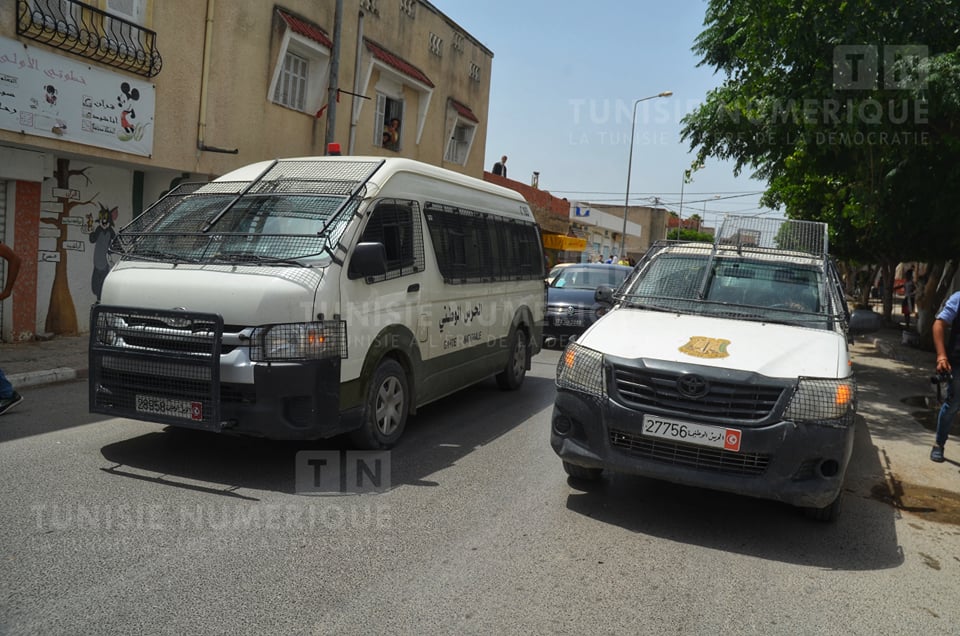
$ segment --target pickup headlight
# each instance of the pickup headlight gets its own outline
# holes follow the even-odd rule
[[[852,377],[841,379],[827,379],[801,378],[784,413],[784,419],[796,421],[833,421],[844,425],[852,423],[856,408],[856,383]]]
[[[570,343],[562,355],[558,364],[556,384],[560,388],[582,392],[597,397],[603,397],[604,393],[603,380],[603,357],[601,353],[574,343]]]
[[[347,358],[346,323],[342,321],[324,321],[322,322],[294,323],[270,325],[259,327],[251,334],[250,360],[258,362],[311,360],[335,357]]]

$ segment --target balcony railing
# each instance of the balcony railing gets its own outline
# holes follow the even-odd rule
[[[146,77],[154,77],[161,71],[162,59],[156,47],[156,33],[139,25],[76,0],[17,0],[18,9],[17,34],[79,56]]]

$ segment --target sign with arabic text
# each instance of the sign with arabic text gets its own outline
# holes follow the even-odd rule
[[[0,37],[0,129],[94,146],[148,157],[152,155],[155,102],[155,85],[120,74],[95,68],[66,57],[25,45],[17,41]]]

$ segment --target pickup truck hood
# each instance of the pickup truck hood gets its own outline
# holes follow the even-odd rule
[[[605,354],[631,359],[662,360],[722,368],[756,372],[769,377],[790,378],[801,376],[835,378],[850,375],[846,341],[842,334],[831,331],[779,324],[670,313],[628,308],[618,308],[604,316],[576,340],[579,344]]]
[[[168,310],[175,308],[223,315],[225,325],[252,326],[280,322],[299,322],[313,319],[314,298],[323,273],[322,268],[278,267],[215,265],[174,265],[166,263],[123,262],[117,265],[106,278],[101,296],[101,304]]]

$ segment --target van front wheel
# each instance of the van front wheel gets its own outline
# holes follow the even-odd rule
[[[515,331],[510,347],[510,353],[505,369],[496,376],[496,380],[500,388],[506,390],[515,390],[521,386],[525,377],[527,365],[527,355],[528,343],[526,334],[519,326]]]
[[[386,359],[377,369],[369,386],[362,426],[352,434],[353,441],[358,447],[366,449],[388,449],[397,442],[404,430],[409,409],[409,396],[407,378],[402,366],[394,360]]]

